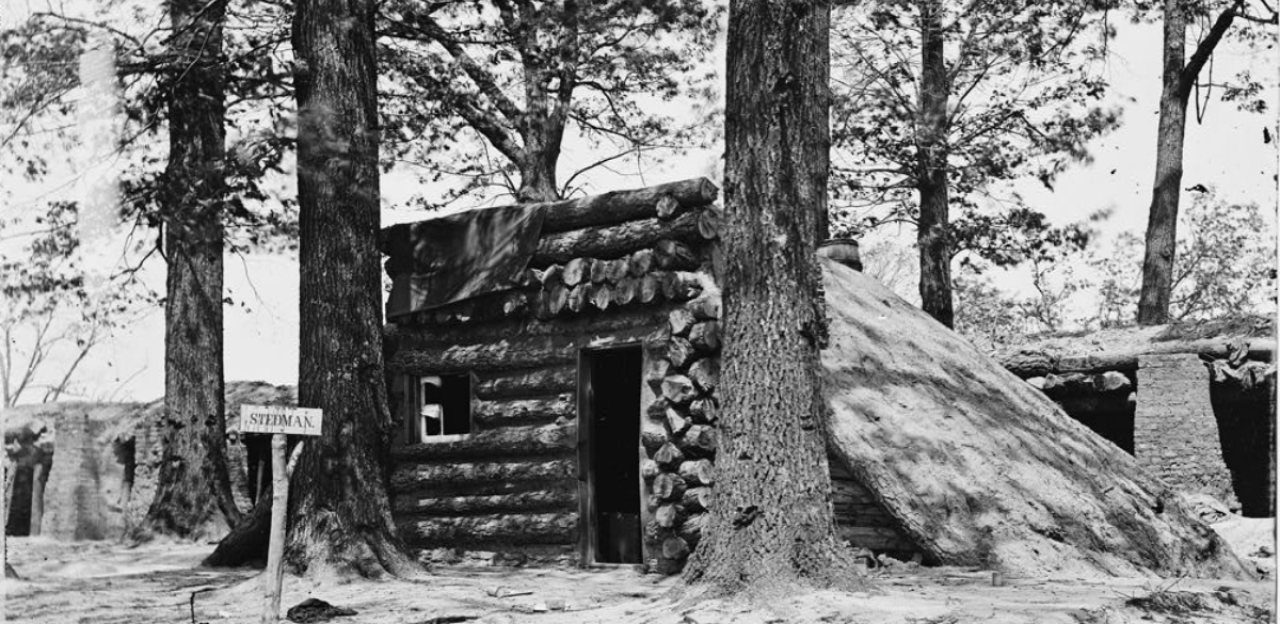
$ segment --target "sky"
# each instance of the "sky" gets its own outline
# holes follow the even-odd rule
[[[1154,168],[1161,43],[1159,26],[1125,24],[1112,44],[1113,56],[1107,68],[1115,97],[1124,104],[1123,126],[1092,144],[1093,163],[1076,166],[1061,176],[1052,191],[1034,182],[1017,188],[1031,206],[1045,212],[1055,224],[1077,222],[1100,209],[1111,208],[1114,216],[1102,226],[1104,238],[1123,231],[1140,232],[1144,228]],[[288,385],[296,381],[298,336],[298,288],[296,259],[288,256],[250,255],[227,257],[225,282],[232,303],[225,311],[225,359],[227,380],[258,380]],[[1213,100],[1202,123],[1189,121],[1186,138],[1184,188],[1198,183],[1215,187],[1224,199],[1263,205],[1274,229],[1276,200],[1277,142],[1263,143],[1264,126],[1276,134],[1280,98],[1273,87],[1269,94],[1272,112],[1262,115],[1241,113],[1230,104]],[[144,312],[93,351],[82,367],[74,397],[95,400],[151,400],[163,395],[164,334],[162,309]],[[592,181],[595,193],[705,175],[718,181],[720,158],[714,148],[666,158],[644,170],[599,171]],[[1274,48],[1256,56],[1228,47],[1217,55],[1215,73],[1223,78],[1246,66],[1273,79],[1280,78],[1280,61]],[[389,208],[419,190],[409,174],[395,173],[383,177],[384,224],[415,220],[424,215]],[[28,204],[34,199],[78,192],[65,176],[53,176],[38,186],[17,187],[11,206]],[[567,144],[561,171],[570,171],[594,159],[582,145]],[[163,264],[152,263],[142,276],[157,291],[164,290]],[[1001,276],[1011,290],[1026,289],[1026,277],[1013,273]],[[9,14],[0,16],[7,23],[26,0],[2,0]],[[908,240],[913,233],[899,231],[878,236]]]

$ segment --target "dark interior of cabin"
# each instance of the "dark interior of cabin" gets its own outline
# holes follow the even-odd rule
[[[590,419],[592,487],[596,530],[593,538],[597,563],[640,563],[641,556],[639,452],[640,404],[642,355],[640,348],[624,348],[590,352],[588,356],[590,401],[587,414]]]

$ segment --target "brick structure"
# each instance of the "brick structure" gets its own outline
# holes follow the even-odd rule
[[[1140,356],[1138,375],[1139,398],[1135,412],[1134,453],[1140,464],[1154,475],[1189,492],[1201,492],[1215,497],[1234,509],[1239,507],[1230,472],[1224,460],[1218,423],[1210,399],[1210,388],[1208,372],[1198,356],[1193,354],[1159,354]]]
[[[105,499],[101,490],[100,450],[94,440],[103,428],[101,423],[93,421],[86,412],[65,414],[56,424],[56,451],[46,490],[46,508],[42,526],[42,534],[59,539],[70,540],[104,539],[106,535]]]

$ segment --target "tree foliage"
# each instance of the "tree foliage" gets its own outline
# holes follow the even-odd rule
[[[696,0],[608,0],[604,2],[512,0],[484,2],[422,2],[418,0],[394,0],[380,5],[384,135],[392,158],[419,166],[424,181],[439,182],[447,176],[465,180],[448,199],[490,185],[506,188],[520,200],[547,200],[571,192],[580,173],[652,150],[685,146],[695,139],[697,125],[683,125],[660,109],[689,92],[691,84],[707,88],[710,79],[702,62],[714,44],[722,7]],[[586,138],[599,152],[598,160],[561,181],[557,165],[566,136]]]
[[[1033,176],[1052,189],[1053,179],[1071,163],[1088,159],[1087,141],[1117,125],[1118,113],[1101,105],[1106,83],[1095,71],[1108,32],[1101,19],[1100,4],[1071,2],[992,1],[970,3],[898,0],[892,2],[856,5],[840,12],[834,21],[835,105],[833,112],[833,227],[835,235],[854,235],[885,223],[902,222],[920,226],[921,290],[926,310],[940,317],[950,315],[949,260],[958,244],[949,211],[963,214],[1003,193],[999,203],[1021,208],[1019,197],[1001,185],[1020,177]]]
[[[1192,203],[1180,217],[1180,232],[1172,274],[1172,289],[1168,320],[1172,322],[1199,321],[1242,315],[1272,315],[1275,309],[1276,266],[1275,237],[1256,203],[1239,204],[1223,201],[1211,189],[1193,195]],[[1097,316],[1103,327],[1132,324],[1140,291],[1140,272],[1143,240],[1131,234],[1119,236],[1107,251],[1094,257],[1092,263],[1101,274]]]
[[[4,236],[8,228],[0,226],[0,239],[8,243],[0,253],[0,377],[1,408],[33,399],[40,402],[55,401],[72,390],[81,365],[95,346],[122,324],[147,296],[131,275],[118,276],[103,284],[87,283],[78,257],[79,241],[75,228],[77,204],[70,202],[55,202],[47,214],[37,216],[31,225],[41,228],[33,232],[13,233],[14,239]]]

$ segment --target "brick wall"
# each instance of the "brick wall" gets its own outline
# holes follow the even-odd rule
[[[1169,484],[1185,491],[1210,494],[1234,509],[1240,507],[1232,485],[1231,475],[1223,458],[1218,425],[1210,399],[1210,388],[1208,371],[1197,355],[1192,354],[1142,355],[1139,360],[1137,401],[1134,429],[1134,454],[1143,467]]]
[[[103,423],[92,421],[86,412],[61,414],[56,424],[54,459],[45,493],[45,511],[42,528],[43,535],[65,540],[104,539],[107,535],[105,512],[106,501],[101,488],[100,450],[95,439],[103,428]]]

